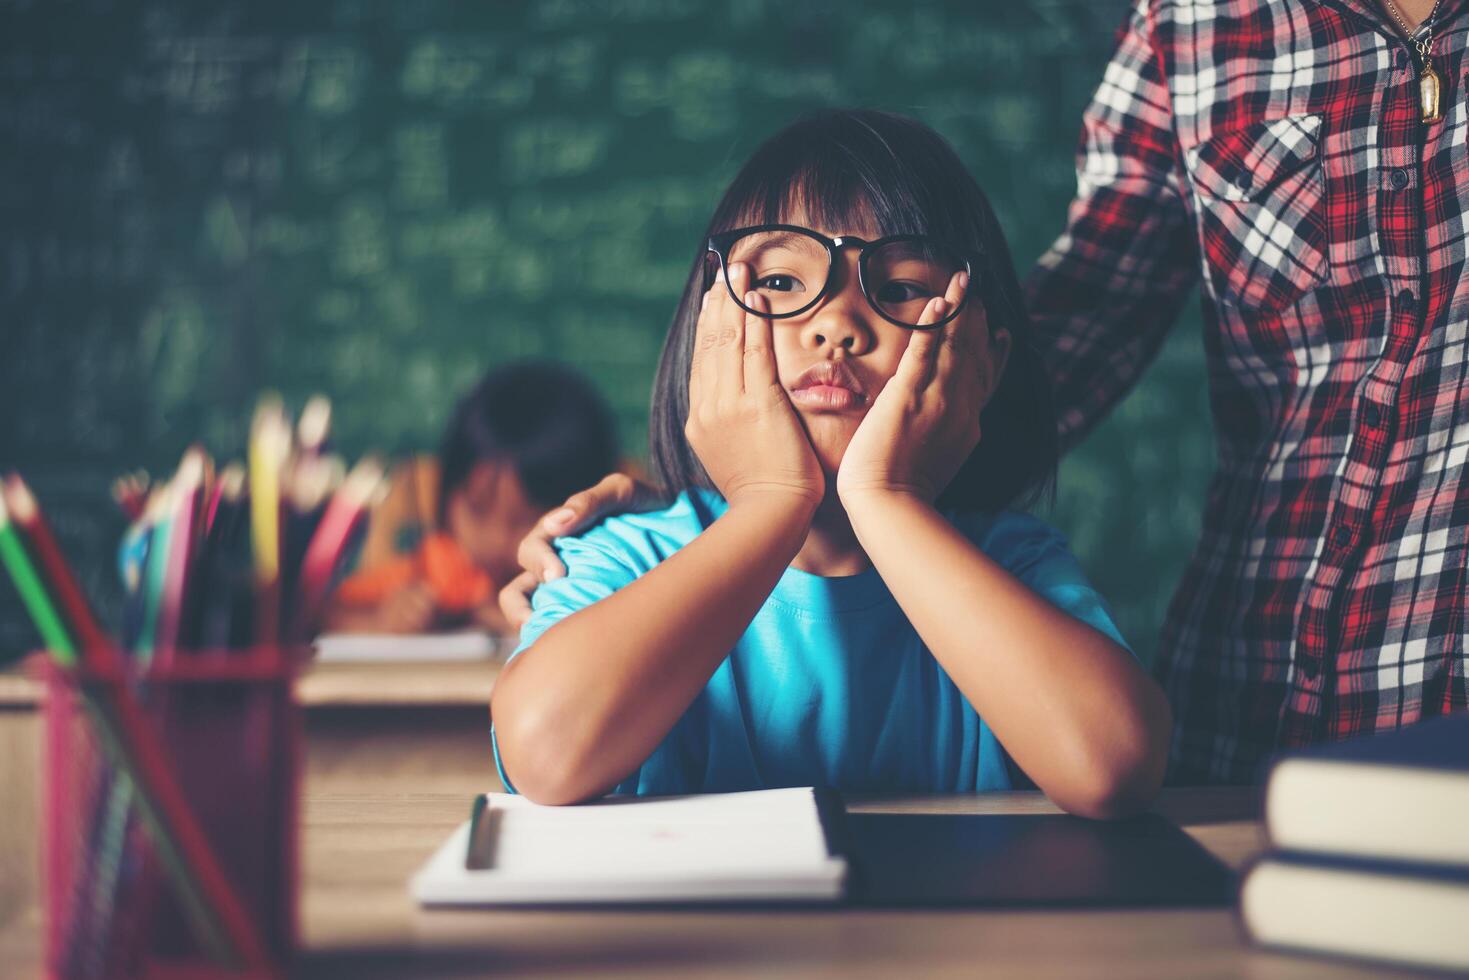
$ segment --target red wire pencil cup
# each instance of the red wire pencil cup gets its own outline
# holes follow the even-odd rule
[[[121,656],[96,657],[74,669],[45,661],[44,779],[42,871],[46,916],[46,958],[49,975],[72,977],[199,977],[284,976],[297,938],[297,834],[302,725],[292,686],[301,661],[295,651],[274,647],[162,656],[146,667]]]

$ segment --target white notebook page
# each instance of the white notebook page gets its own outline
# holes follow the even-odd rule
[[[845,857],[830,854],[814,791],[810,787],[655,799],[622,798],[574,807],[545,807],[513,795],[486,794],[487,808],[477,819],[460,825],[415,876],[409,888],[417,901],[426,905],[573,903],[783,901],[834,901],[842,895],[847,871]]]
[[[584,876],[591,872],[613,876],[656,876],[689,872],[751,874],[757,869],[787,871],[826,863],[829,853],[812,789],[790,789],[645,800],[627,799],[573,807],[543,807],[516,796],[492,793],[487,814],[494,845],[487,868],[515,875]]]

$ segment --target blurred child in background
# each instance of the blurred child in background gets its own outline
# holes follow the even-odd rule
[[[461,399],[453,413],[437,459],[412,458],[397,469],[388,497],[373,515],[357,572],[338,588],[326,625],[335,631],[409,633],[456,627],[480,627],[496,633],[513,632],[495,601],[499,588],[518,574],[517,545],[544,511],[618,466],[619,453],[612,411],[590,382],[569,368],[546,362],[521,362],[491,371]]]

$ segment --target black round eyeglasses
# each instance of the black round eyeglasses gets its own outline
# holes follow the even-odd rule
[[[840,248],[858,246],[858,281],[862,292],[875,311],[886,320],[903,328],[928,330],[943,326],[960,314],[973,288],[973,261],[963,252],[926,235],[893,235],[870,241],[854,236],[827,237],[811,229],[796,225],[766,224],[732,230],[711,236],[707,244],[705,290],[712,286],[719,271],[724,271],[726,286],[735,302],[749,313],[780,319],[799,316],[816,306],[830,289]],[[918,321],[931,298],[944,295],[955,272],[967,272],[972,280],[963,300],[937,322],[919,325]],[[750,309],[729,281],[728,266],[738,262],[751,266],[750,288],[759,292],[770,306],[769,312]]]

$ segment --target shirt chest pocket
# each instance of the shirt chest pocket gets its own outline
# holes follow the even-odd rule
[[[1198,200],[1200,240],[1205,273],[1217,302],[1245,309],[1280,309],[1328,278],[1325,184],[1318,152],[1322,116],[1301,114],[1262,121],[1215,135],[1185,151],[1185,163]]]

